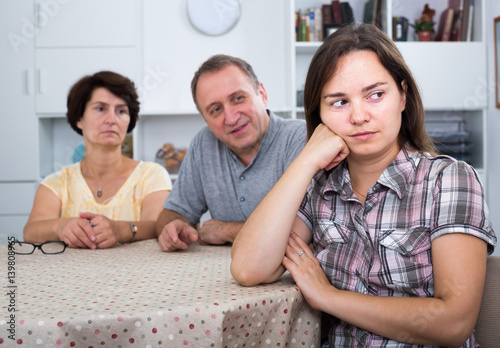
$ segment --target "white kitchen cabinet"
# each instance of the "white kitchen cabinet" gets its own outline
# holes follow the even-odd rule
[[[23,28],[24,24],[23,19],[27,20],[33,16],[33,6],[31,2],[11,0],[1,0],[0,5],[0,117],[2,126],[0,128],[0,182],[34,181],[37,177],[37,160],[38,159],[35,114],[34,89],[34,57],[33,53],[34,41]]]
[[[8,216],[0,215],[0,243],[6,243],[9,241],[9,237],[14,237],[19,240],[23,240],[23,228],[26,223],[27,219],[27,215],[14,215]]]
[[[103,70],[110,70],[122,74],[135,82],[140,76],[138,64],[140,57],[135,47],[112,47],[110,48],[52,48],[36,49],[35,57],[36,73],[36,111],[38,115],[45,114],[65,115],[67,94],[72,85],[83,76]]]
[[[443,110],[454,109],[467,110],[482,109],[487,107],[486,89],[487,85],[486,66],[486,47],[483,41],[476,42],[431,42],[427,43],[417,42],[398,42],[398,47],[411,70],[420,88],[424,105],[427,110]]]
[[[136,28],[140,19],[137,15],[141,10],[141,2],[134,0],[90,0],[80,1],[58,0],[36,0],[34,19],[36,27],[40,29],[36,36],[36,48],[101,47],[135,46],[138,39]]]
[[[8,237],[13,236],[21,240],[23,228],[26,223],[33,204],[33,199],[37,184],[34,182],[10,182],[6,183],[0,183],[0,197],[3,197],[0,201],[0,243],[6,243]]]
[[[142,2],[138,0],[90,0],[83,1],[35,0],[34,18],[35,26],[39,28],[35,40],[36,112],[40,115],[60,115],[66,113],[66,97],[71,86],[83,76],[103,70],[111,70],[126,76],[137,82],[141,75],[141,32]]]
[[[13,236],[22,239],[22,229],[27,220],[33,200],[36,185],[38,162],[37,127],[35,112],[34,87],[34,40],[28,23],[33,14],[33,3],[28,1],[2,0],[0,4],[0,98],[0,156],[0,243],[7,242],[7,236]]]

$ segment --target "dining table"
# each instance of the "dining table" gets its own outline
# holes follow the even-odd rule
[[[243,286],[234,280],[230,273],[231,245],[214,246],[192,243],[186,251],[163,252],[155,238],[98,250],[66,248],[63,253],[52,255],[44,254],[38,248],[30,255],[14,254],[7,243],[0,244],[0,251],[5,265],[2,279],[5,296],[1,304],[0,329],[0,347],[236,347],[320,347],[321,313],[309,306],[289,272],[285,272],[281,278],[273,283],[249,287]]]

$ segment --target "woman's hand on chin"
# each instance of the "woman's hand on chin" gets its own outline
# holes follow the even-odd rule
[[[330,170],[336,166],[347,157],[350,151],[345,141],[325,125],[323,124],[319,124],[308,141],[300,155],[305,157],[308,161],[312,161],[317,170],[322,169]]]

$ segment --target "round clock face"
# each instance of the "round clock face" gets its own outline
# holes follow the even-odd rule
[[[239,0],[188,0],[187,5],[188,16],[191,23],[195,28],[204,34],[213,36],[225,34],[232,29],[240,18],[241,10]]]

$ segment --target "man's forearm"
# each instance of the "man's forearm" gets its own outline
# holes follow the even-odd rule
[[[236,237],[244,223],[245,222],[224,222],[216,219],[212,219],[204,222],[199,230],[200,240],[208,244],[214,244],[218,245],[228,243],[232,243]]]
[[[234,243],[233,242],[240,230],[244,224],[244,222],[229,222],[227,226],[228,230],[227,231],[227,235],[230,243]]]

